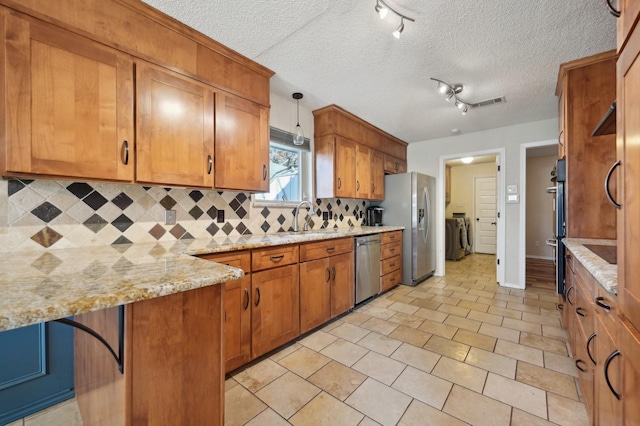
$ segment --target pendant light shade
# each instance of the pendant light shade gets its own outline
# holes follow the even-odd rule
[[[297,92],[292,94],[292,98],[296,99],[297,107],[297,126],[296,124],[293,140],[294,145],[300,146],[304,144],[304,135],[303,130],[299,123],[299,100],[303,98],[303,94]]]

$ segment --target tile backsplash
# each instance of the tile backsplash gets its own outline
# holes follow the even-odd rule
[[[249,193],[194,189],[154,187],[105,183],[44,180],[9,179],[0,181],[0,252],[135,243],[185,239],[273,233],[292,230],[295,208],[253,206]],[[348,227],[363,225],[367,202],[350,199],[317,199],[314,204],[315,212],[309,212],[311,229]],[[177,223],[173,225],[165,225],[166,210],[176,210]],[[224,220],[218,224],[218,211],[224,211]],[[328,212],[329,220],[323,220],[322,212]],[[300,227],[306,216],[301,214]]]

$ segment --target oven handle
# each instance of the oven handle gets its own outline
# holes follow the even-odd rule
[[[552,247],[557,248],[557,240],[555,239],[547,239],[546,242],[547,245]]]

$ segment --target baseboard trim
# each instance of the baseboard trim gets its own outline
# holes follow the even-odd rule
[[[533,259],[548,260],[553,260],[553,257],[545,256],[529,255],[527,255],[524,257]]]
[[[504,287],[516,289],[525,289],[525,286],[511,283],[506,283],[500,285],[503,287]]]

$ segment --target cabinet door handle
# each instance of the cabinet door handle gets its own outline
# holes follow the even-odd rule
[[[572,258],[572,256],[568,254],[566,256],[565,254],[565,258],[568,260],[571,260]]]
[[[263,181],[266,181],[267,175],[267,166],[265,165],[263,165]]]
[[[581,311],[585,310],[581,307],[577,307],[579,308],[576,308],[576,314],[582,317],[583,317],[587,316]]]
[[[227,320],[227,312],[228,311],[224,310],[224,321],[226,324]]]
[[[284,255],[278,255],[276,256],[272,255],[271,257],[270,255],[270,260],[274,261],[274,262],[282,260],[284,257]]]
[[[617,167],[621,165],[621,161],[619,160],[611,166],[605,178],[604,183],[605,193],[609,201],[615,208],[620,209],[621,209],[621,205],[614,200],[610,192],[609,187],[609,182],[612,175],[614,171]]]
[[[557,306],[559,310],[563,310],[564,309],[564,305],[562,304],[558,304]]]
[[[395,164],[395,167],[396,173],[399,169],[399,164],[397,161]]]
[[[329,282],[331,277],[331,272],[329,268],[327,266],[326,271],[326,280],[324,281]]]
[[[620,18],[621,14],[621,12],[614,7],[611,2],[611,0],[606,0],[607,6],[609,10],[609,11],[614,17],[619,18]]]
[[[598,306],[604,309],[608,312],[610,312],[611,308],[611,306],[602,302],[605,300],[604,297],[596,297],[595,301]]]
[[[212,172],[213,167],[213,163],[212,156],[210,155],[208,155],[208,170],[207,174],[211,174]]]
[[[244,310],[246,311],[248,308],[250,303],[250,299],[249,292],[247,288],[244,289],[245,297],[245,301]]]
[[[360,184],[358,180],[356,183],[356,189],[358,192],[360,188]]]
[[[588,339],[586,343],[586,347],[587,353],[594,365],[597,365],[597,363],[593,356],[592,355],[590,349],[590,344],[597,335],[596,333],[592,333],[592,334]]]
[[[618,350],[613,351],[608,357],[605,362],[604,369],[604,374],[606,382],[610,390],[617,400],[621,400],[621,395],[615,391],[610,381],[608,371],[609,373],[609,368],[610,364],[614,358],[622,354],[619,350]]]
[[[255,304],[256,308],[259,305],[261,297],[259,286],[256,286],[256,290],[257,296]]]
[[[563,129],[562,132],[561,130],[558,136],[558,142],[560,145],[564,145],[562,140],[562,136],[564,131]]]
[[[341,179],[342,178],[338,177],[338,189],[342,188],[341,187]]]
[[[336,268],[337,267],[333,266],[333,278],[334,282],[336,278]]]
[[[582,372],[586,372],[587,371],[586,368],[581,367],[580,364],[581,363],[585,365],[586,367],[586,363],[583,360],[579,359],[575,361],[576,368]]]
[[[569,296],[571,292],[571,290],[575,290],[576,289],[572,286],[567,289],[566,294],[567,301],[572,305],[574,305],[575,304],[571,301]]]
[[[125,140],[122,145],[122,160],[125,165],[128,165],[129,159],[129,146],[128,141]]]

